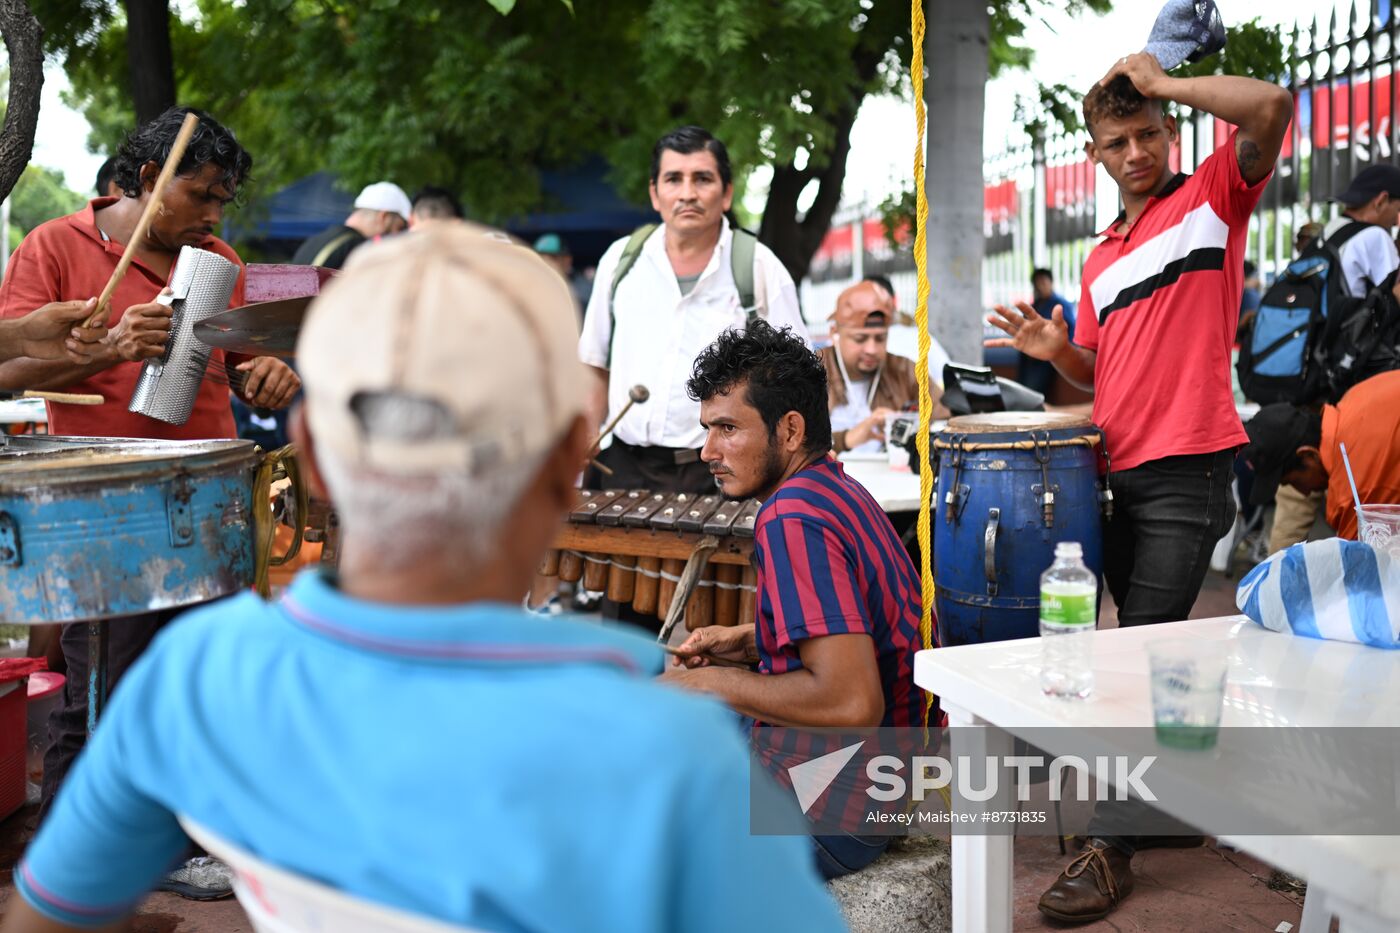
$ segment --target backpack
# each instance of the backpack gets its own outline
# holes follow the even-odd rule
[[[756,274],[755,269],[757,237],[748,231],[736,226],[733,230],[733,238],[731,248],[731,271],[736,285],[741,307],[745,310],[747,325],[762,316],[767,309],[758,307],[755,297]],[[622,280],[632,269],[641,253],[645,243],[659,225],[647,224],[635,230],[630,236],[622,252],[612,278],[609,296],[610,333],[609,338],[609,364],[616,321],[613,309],[617,290]]]
[[[1380,373],[1400,368],[1400,305],[1392,291],[1397,278],[1397,270],[1369,292],[1365,299],[1344,318],[1340,319],[1326,349],[1327,400],[1334,404],[1353,385]]]
[[[1339,250],[1344,243],[1371,225],[1354,220],[1323,241],[1314,241],[1265,293],[1247,334],[1241,342],[1237,370],[1241,390],[1247,399],[1262,405],[1284,402],[1303,404],[1314,401],[1327,393],[1326,354],[1329,334],[1336,335],[1336,326],[1366,299],[1345,295]]]

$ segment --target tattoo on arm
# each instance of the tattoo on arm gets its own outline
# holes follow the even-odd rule
[[[1252,173],[1262,160],[1262,154],[1259,147],[1254,141],[1247,139],[1241,139],[1237,146],[1237,163],[1242,176],[1247,181],[1251,180]]]

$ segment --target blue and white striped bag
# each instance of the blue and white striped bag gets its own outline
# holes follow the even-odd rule
[[[1275,554],[1247,574],[1237,590],[1237,607],[1254,621],[1271,630],[1315,638],[1345,641],[1385,648],[1400,648],[1400,560],[1360,542],[1334,538],[1298,544]]]

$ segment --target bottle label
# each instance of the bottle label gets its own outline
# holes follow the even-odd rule
[[[1040,606],[1040,620],[1045,622],[1066,625],[1083,625],[1094,626],[1096,619],[1096,603],[1095,594],[1092,590],[1082,594],[1053,594],[1042,590]]]

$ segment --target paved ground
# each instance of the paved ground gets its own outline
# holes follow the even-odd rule
[[[1285,878],[1275,877],[1269,867],[1241,853],[1208,846],[1190,850],[1153,850],[1136,858],[1137,884],[1133,897],[1108,920],[1078,928],[1087,932],[1120,931],[1127,933],[1179,933],[1183,931],[1274,931],[1282,921],[1297,926],[1301,913],[1301,893]],[[169,895],[154,895],[143,904],[132,933],[247,933],[252,929],[235,902],[194,903]],[[1034,906],[1041,892],[1052,883],[1067,859],[1060,856],[1053,837],[1024,837],[1016,840],[1015,930],[1066,929],[1043,919]],[[0,908],[12,894],[10,872],[28,838],[34,810],[27,809],[0,824]],[[1192,617],[1207,617],[1234,613],[1233,582],[1211,573]]]

